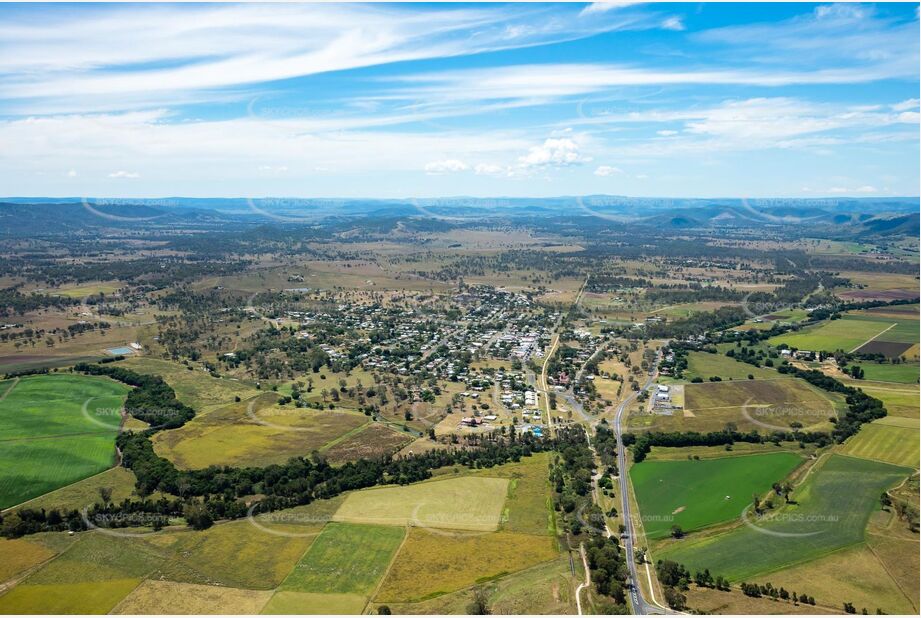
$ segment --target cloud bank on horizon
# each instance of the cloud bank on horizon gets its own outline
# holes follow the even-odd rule
[[[0,179],[8,196],[331,196],[354,197],[542,195],[607,193],[643,196],[917,196],[919,180],[919,7],[911,4],[619,4],[408,4],[0,5]]]

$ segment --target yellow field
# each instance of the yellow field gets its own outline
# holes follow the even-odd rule
[[[908,428],[882,424],[872,423],[863,426],[856,435],[848,439],[841,449],[842,453],[858,457],[917,468],[919,464],[919,452],[921,452],[921,436],[916,428]]]
[[[4,556],[0,563],[0,583],[5,582],[19,575],[49,559],[54,556],[55,552],[40,544],[23,539],[0,539],[0,556]]]
[[[88,296],[102,293],[108,295],[115,293],[123,285],[115,280],[111,282],[104,282],[90,283],[77,286],[65,286],[55,289],[47,290],[46,293],[55,294],[72,298],[84,298]]]
[[[283,615],[312,614],[357,615],[362,613],[367,602],[364,596],[359,594],[319,593],[309,593],[289,591],[277,591],[260,613],[267,614]]]
[[[910,531],[906,521],[900,519],[892,512],[887,513],[880,511],[871,520],[866,540],[867,545],[898,586],[905,597],[913,605],[913,611],[905,613],[917,614],[921,603],[919,596],[919,582],[921,582],[921,566],[919,566],[919,547],[917,534]]]
[[[171,460],[180,468],[199,469],[210,465],[259,466],[281,463],[294,456],[307,456],[314,450],[319,450],[372,422],[366,415],[346,410],[317,410],[290,406],[281,407],[273,403],[278,399],[274,393],[266,393],[254,400],[231,403],[201,416],[197,416],[180,428],[156,434],[153,439],[157,454]]]
[[[394,562],[375,599],[378,603],[418,601],[456,590],[557,558],[556,540],[548,537],[502,531],[493,533],[455,533],[413,528]]]
[[[492,531],[498,528],[509,485],[508,479],[467,476],[403,486],[369,489],[351,493],[333,517],[334,521],[358,523],[397,525],[410,525],[451,529]]]
[[[885,425],[897,427],[918,429],[921,428],[921,419],[916,417],[914,418],[890,416],[887,416],[873,421],[874,424]]]
[[[878,607],[888,614],[915,614],[913,605],[905,596],[870,549],[865,544],[856,547],[843,550],[796,567],[767,575],[762,578],[777,587],[783,586],[789,591],[795,590],[815,597],[817,603],[831,607],[840,607],[844,601],[852,602],[858,611],[865,606],[872,615]]]
[[[790,602],[774,601],[767,597],[755,598],[747,596],[737,589],[730,592],[718,591],[714,589],[702,588],[691,585],[690,590],[685,593],[688,605],[706,614],[743,615],[779,615],[796,614],[801,615],[835,613],[838,608],[819,608],[802,604],[794,605]]]
[[[268,591],[247,590],[216,586],[208,586],[162,581],[146,580],[136,588],[113,609],[111,613],[118,614],[256,614],[265,606],[272,594]]]
[[[488,603],[494,615],[558,614],[563,615],[576,613],[573,585],[568,558],[562,557],[503,577],[483,585],[488,598]],[[472,589],[468,588],[415,603],[392,603],[388,605],[394,614],[437,615],[463,615],[468,613],[468,607],[472,600]],[[376,602],[372,607],[382,605]]]
[[[305,525],[266,525],[271,529],[293,534],[284,536],[263,531],[245,520],[216,525],[205,531],[199,532],[188,530],[151,536],[149,542],[159,548],[160,552],[168,558],[160,567],[156,576],[175,581],[199,584],[211,584],[248,589],[272,589],[280,584],[312,543],[322,524],[315,524],[312,528]]]
[[[892,383],[873,382],[861,380],[847,380],[847,384],[861,389],[869,395],[881,400],[885,406],[890,416],[918,418],[919,408],[921,401],[919,394],[918,386],[909,384],[903,385]]]
[[[140,579],[126,578],[101,581],[63,584],[21,584],[0,598],[0,613],[7,614],[106,614],[140,583]]]

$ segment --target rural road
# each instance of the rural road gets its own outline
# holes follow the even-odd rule
[[[626,451],[622,439],[624,414],[627,407],[641,392],[649,388],[657,378],[657,371],[652,371],[642,388],[620,403],[617,407],[614,422],[614,429],[617,442],[617,457],[619,489],[622,505],[621,510],[625,527],[623,538],[629,574],[630,594],[634,614],[641,615],[667,613],[665,609],[646,600],[643,595],[638,576],[634,549],[635,532],[630,503],[626,459]]]
[[[621,506],[625,528],[623,539],[624,550],[629,573],[629,593],[634,615],[665,614],[674,613],[654,601],[648,602],[643,595],[636,564],[634,543],[635,531],[630,509],[628,481],[626,470],[626,450],[622,441],[622,429],[623,417],[627,407],[641,392],[647,390],[654,382],[658,374],[654,368],[642,388],[631,395],[619,404],[616,409],[614,426],[618,449],[617,456],[619,490],[622,502]],[[581,597],[582,590],[590,585],[590,573],[586,565],[586,581],[578,586],[576,590],[577,612],[582,616]],[[596,504],[600,504],[597,481],[601,476],[600,472],[592,478],[593,494]],[[605,522],[605,535],[610,538],[614,535]],[[652,578],[647,566],[646,576],[652,591]],[[590,442],[589,447],[595,454],[595,450]],[[591,426],[595,426],[601,421],[595,421]],[[584,546],[579,548],[584,552]]]

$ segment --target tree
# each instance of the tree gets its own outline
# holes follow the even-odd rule
[[[468,614],[473,615],[491,615],[491,610],[488,603],[488,595],[484,588],[480,587],[476,587],[473,592],[473,597],[472,602],[468,605],[467,610]]]
[[[213,526],[213,519],[205,506],[196,502],[185,506],[183,513],[184,517],[190,526],[195,530],[204,530]]]
[[[392,613],[388,605],[383,605],[378,608],[377,613],[379,615],[391,615]]]
[[[103,506],[107,505],[111,501],[112,493],[112,488],[108,487],[99,487],[98,492],[102,501]]]

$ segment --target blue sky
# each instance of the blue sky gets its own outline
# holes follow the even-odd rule
[[[605,193],[638,196],[790,196],[794,197],[919,195],[919,44],[918,4],[673,4],[283,4],[0,5],[0,181],[7,196],[296,196],[300,197],[537,196]]]

